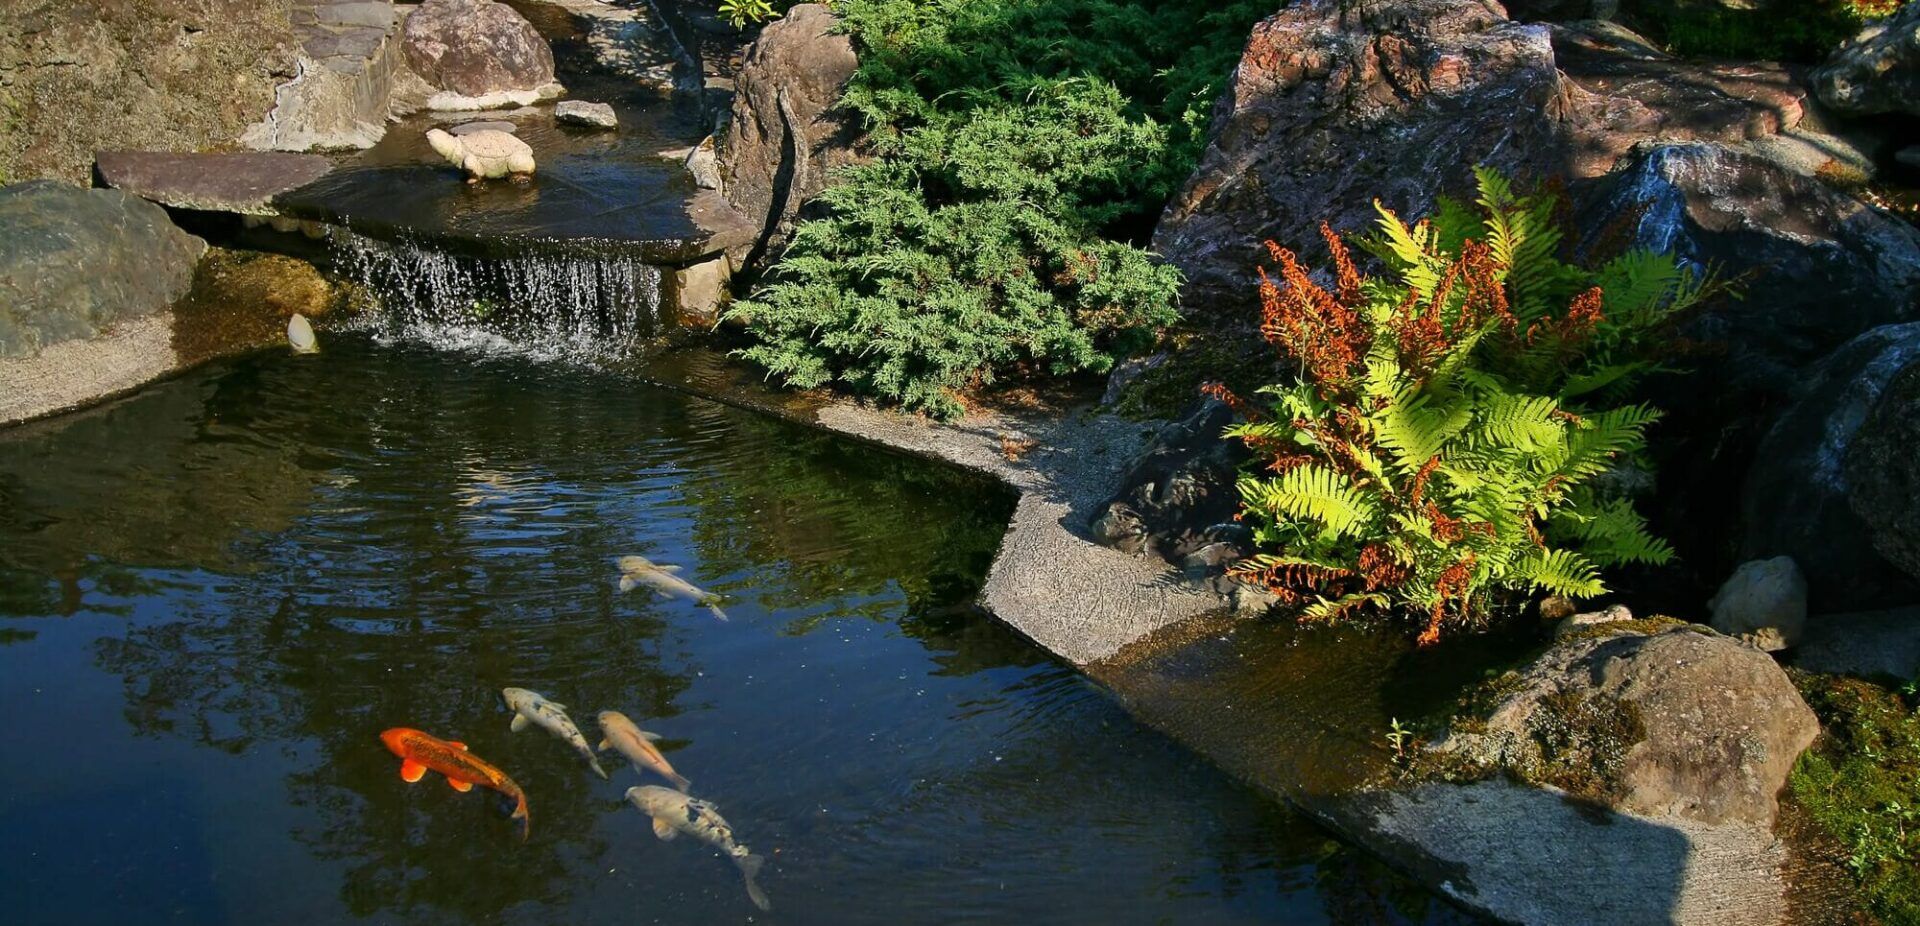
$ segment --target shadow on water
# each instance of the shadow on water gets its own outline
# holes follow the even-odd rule
[[[994,486],[746,412],[589,371],[503,359],[383,349],[341,338],[319,357],[258,356],[205,368],[100,410],[0,433],[0,706],[15,720],[0,768],[0,905],[14,922],[532,922],[737,922],[749,912],[732,869],[686,840],[661,844],[619,795],[645,778],[615,761],[604,783],[546,733],[509,734],[499,688],[528,686],[566,704],[591,739],[595,711],[618,708],[663,736],[669,756],[769,864],[775,921],[797,923],[998,921],[1447,922],[1450,912],[1127,718],[1099,689],[972,607],[1011,504]],[[533,838],[523,846],[489,794],[456,794],[435,776],[409,787],[375,734],[399,724],[462,740],[528,790]],[[617,592],[612,559],[631,552],[684,567],[691,581],[726,597],[727,624],[686,603]]]

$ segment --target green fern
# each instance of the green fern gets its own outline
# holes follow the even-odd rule
[[[1659,412],[1638,404],[1593,408],[1584,402],[1624,390],[1659,365],[1648,355],[1666,321],[1701,297],[1703,286],[1669,258],[1634,251],[1587,271],[1557,256],[1565,235],[1553,225],[1553,201],[1520,193],[1504,178],[1483,169],[1473,204],[1444,200],[1432,220],[1408,224],[1382,208],[1377,232],[1359,242],[1390,271],[1362,281],[1358,299],[1342,307],[1366,322],[1366,331],[1348,331],[1323,323],[1336,293],[1267,290],[1265,312],[1300,316],[1301,325],[1273,326],[1272,331],[1333,332],[1294,344],[1279,333],[1274,345],[1303,368],[1304,381],[1266,388],[1272,415],[1229,427],[1225,433],[1271,455],[1239,481],[1244,520],[1267,549],[1236,570],[1299,603],[1306,619],[1335,620],[1361,609],[1415,611],[1426,624],[1423,640],[1435,639],[1443,626],[1475,625],[1497,597],[1542,592],[1583,599],[1606,592],[1601,568],[1668,562],[1674,550],[1651,534],[1630,500],[1603,491],[1600,476],[1634,463]],[[1430,304],[1450,276],[1445,304]],[[1481,314],[1500,304],[1510,315]]]

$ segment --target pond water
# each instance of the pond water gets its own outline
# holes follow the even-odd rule
[[[971,606],[1011,503],[995,486],[767,418],[595,371],[338,339],[317,358],[268,354],[212,365],[93,412],[0,432],[0,711],[9,721],[0,759],[0,903],[7,923],[408,923],[1459,922],[1458,915],[1132,720],[1105,693]],[[734,867],[693,840],[659,841],[622,791],[658,781],[611,757],[602,782],[559,740],[537,729],[511,734],[499,690],[528,687],[566,705],[594,742],[597,711],[616,708],[662,736],[667,757],[769,863],[761,879],[773,912],[750,907]],[[532,812],[527,843],[487,792],[454,793],[437,774],[407,785],[377,734],[397,725],[460,740],[525,786]],[[618,590],[615,558],[632,554],[681,566],[689,580],[724,598],[727,624],[689,603]]]

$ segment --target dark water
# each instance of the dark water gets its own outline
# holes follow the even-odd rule
[[[989,485],[723,406],[568,367],[332,342],[320,357],[261,356],[207,368],[96,412],[0,433],[0,901],[5,923],[419,923],[1452,922],[1455,915],[1131,720],[1100,690],[968,606],[997,542],[1009,501]],[[664,736],[668,757],[770,863],[762,880],[775,912],[755,912],[730,865],[688,839],[660,843],[620,793],[647,780],[616,759],[603,783],[547,733],[509,734],[499,688],[530,686],[565,704],[594,740],[593,713],[618,708]],[[527,844],[486,793],[454,794],[437,775],[408,786],[376,734],[398,724],[462,740],[526,786],[533,816]],[[728,624],[690,606],[616,591],[613,558],[632,553],[683,566],[693,581],[727,597]]]

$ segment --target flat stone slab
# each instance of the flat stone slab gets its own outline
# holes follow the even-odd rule
[[[173,318],[171,311],[125,321],[99,337],[66,341],[46,347],[36,357],[0,359],[0,425],[12,424],[82,407],[133,390],[177,370],[180,362],[172,346]]]
[[[1905,681],[1920,676],[1920,606],[1886,610],[1814,616],[1808,619],[1802,643],[1792,655],[1793,665],[1809,671],[1870,677],[1883,676]]]
[[[313,182],[331,171],[332,161],[320,155],[274,152],[188,153],[120,151],[98,153],[95,168],[106,185],[168,207],[260,215],[277,215],[270,202],[274,196]]]

